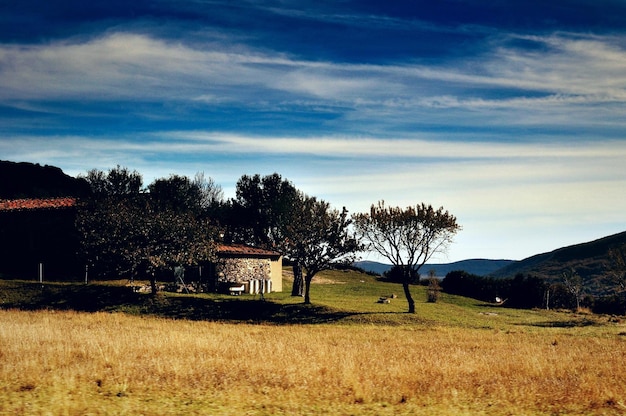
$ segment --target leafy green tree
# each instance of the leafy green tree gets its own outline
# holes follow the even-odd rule
[[[304,292],[304,282],[301,265],[297,258],[289,255],[289,248],[287,244],[287,231],[299,218],[295,208],[301,203],[302,195],[291,182],[276,173],[262,177],[258,174],[253,176],[243,175],[238,182],[236,189],[236,199],[230,202],[226,215],[222,216],[227,226],[227,232],[226,239],[282,252],[293,264],[294,283],[292,289],[292,296],[302,296]]]
[[[92,193],[96,198],[113,197],[125,197],[137,195],[142,191],[143,179],[141,175],[136,171],[131,172],[128,168],[118,165],[107,172],[95,169],[88,171],[86,176],[78,176],[84,178],[88,183]]]
[[[192,212],[198,214],[202,211],[201,191],[199,187],[186,176],[172,175],[167,178],[157,179],[147,187],[151,198],[161,209],[169,209],[180,212]]]
[[[294,213],[297,220],[289,223],[286,229],[286,253],[297,265],[305,270],[304,281],[304,304],[310,304],[310,288],[313,278],[321,271],[331,269],[337,262],[353,263],[356,253],[363,248],[356,238],[350,231],[351,220],[348,216],[348,211],[344,208],[340,211],[331,208],[329,203],[314,197],[301,196],[301,200],[294,206]]]
[[[507,305],[516,308],[531,308],[542,307],[545,301],[545,295],[547,287],[545,279],[530,274],[526,275],[519,273],[512,279],[504,279],[503,283],[508,283],[508,289],[501,294],[507,299]]]
[[[411,284],[418,284],[420,279],[420,275],[415,271],[411,268],[407,266],[396,266],[392,266],[392,267],[383,273],[382,280],[392,283],[402,283],[406,278],[409,273]]]
[[[316,274],[331,267],[334,262],[348,261],[357,250],[358,245],[355,239],[347,233],[351,222],[345,209],[341,211],[333,210],[327,202],[303,194],[289,181],[275,173],[264,177],[258,175],[241,177],[237,184],[236,199],[231,202],[231,214],[229,238],[236,241],[281,251],[293,264],[294,283],[292,289],[292,296],[304,296],[305,303],[310,303],[310,283]]]
[[[253,176],[244,175],[239,179],[236,189],[236,199],[232,202],[234,214],[237,220],[231,222],[232,238],[241,242],[270,249],[280,248],[285,240],[284,232],[286,225],[294,220],[293,209],[299,198],[298,191],[291,182],[274,173],[263,177],[257,174]]]
[[[135,205],[139,198],[143,189],[143,178],[139,173],[118,165],[107,172],[96,169],[89,170],[86,175],[81,177],[85,179],[91,189],[91,197],[82,201],[77,214],[76,223],[81,239],[81,254],[89,265],[92,274],[101,275],[115,275],[128,274],[134,269],[127,256],[122,255],[132,241],[133,218],[139,214],[133,215],[137,209]]]
[[[444,252],[452,241],[453,237],[461,228],[454,216],[440,208],[436,210],[430,205],[420,204],[403,209],[399,207],[386,207],[383,201],[379,201],[377,205],[372,205],[369,213],[362,213],[354,216],[354,222],[357,234],[363,241],[368,249],[376,252],[388,260],[394,266],[400,267],[404,272],[402,284],[408,304],[408,313],[415,313],[415,303],[410,292],[411,277],[419,272],[420,268],[436,253]]]

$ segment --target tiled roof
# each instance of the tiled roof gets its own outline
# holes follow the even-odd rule
[[[220,244],[217,251],[219,255],[245,256],[260,257],[276,257],[281,255],[278,252],[250,246],[238,244]]]
[[[76,198],[68,197],[62,198],[34,199],[0,200],[0,211],[17,211],[30,210],[49,209],[70,208],[76,206]]]

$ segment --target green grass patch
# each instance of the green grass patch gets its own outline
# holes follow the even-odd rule
[[[333,270],[320,273],[313,281],[311,289],[312,305],[303,305],[303,298],[290,296],[292,282],[286,269],[283,292],[267,294],[262,298],[258,295],[233,296],[213,293],[187,294],[161,292],[155,297],[148,294],[134,292],[125,280],[109,281],[93,281],[86,285],[82,283],[41,283],[29,281],[0,280],[0,308],[7,309],[36,310],[46,309],[91,312],[103,311],[177,319],[276,324],[320,324],[337,323],[345,325],[441,326],[514,332],[519,331],[570,331],[575,328],[579,333],[597,334],[602,331],[616,332],[623,325],[604,316],[540,310],[523,310],[507,308],[459,296],[442,293],[437,303],[427,302],[427,287],[415,285],[411,286],[411,292],[416,304],[416,314],[406,314],[408,307],[401,285],[379,281],[373,276],[359,272]],[[390,303],[378,303],[381,297],[387,298]]]

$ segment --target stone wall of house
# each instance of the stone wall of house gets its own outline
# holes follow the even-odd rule
[[[224,258],[219,260],[216,269],[219,282],[245,282],[256,279],[270,279],[271,273],[270,259],[244,258]]]

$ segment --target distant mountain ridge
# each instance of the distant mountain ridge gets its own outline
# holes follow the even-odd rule
[[[449,263],[426,263],[420,270],[422,276],[426,276],[433,269],[436,276],[443,277],[451,271],[463,270],[471,274],[482,276],[486,276],[515,262],[514,260],[500,260],[478,259],[470,259]],[[358,261],[353,264],[364,270],[382,275],[385,272],[391,269],[392,265],[371,261]]]

